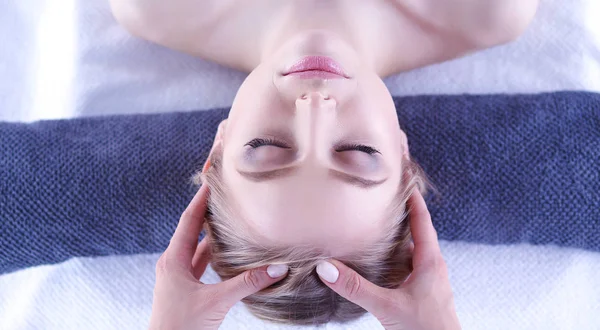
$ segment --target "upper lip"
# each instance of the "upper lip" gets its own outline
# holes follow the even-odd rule
[[[339,64],[330,58],[325,56],[310,56],[304,58],[295,64],[290,67],[283,75],[285,76],[292,73],[296,73],[312,71],[317,71],[326,72],[341,76],[345,78],[350,78],[344,71]]]

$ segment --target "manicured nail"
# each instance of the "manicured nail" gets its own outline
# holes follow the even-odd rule
[[[316,267],[316,271],[321,278],[330,283],[335,283],[337,280],[339,276],[339,271],[334,265],[329,262],[325,261],[321,261]]]
[[[268,275],[272,278],[278,278],[284,275],[288,272],[288,267],[287,265],[279,264],[272,264],[267,267],[267,271]]]

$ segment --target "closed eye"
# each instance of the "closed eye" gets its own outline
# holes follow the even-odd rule
[[[256,149],[263,146],[272,146],[281,148],[286,149],[291,149],[291,147],[284,142],[271,138],[257,138],[252,140],[245,144],[245,146],[248,146],[254,149]]]
[[[366,145],[358,144],[350,144],[346,145],[337,146],[335,149],[336,152],[354,151],[358,151],[371,155],[377,154],[381,154],[378,150],[372,147]]]

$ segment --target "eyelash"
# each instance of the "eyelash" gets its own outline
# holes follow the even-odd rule
[[[246,145],[254,149],[258,148],[262,146],[274,146],[286,149],[290,149],[291,147],[284,143],[280,141],[270,138],[256,138],[247,143]],[[379,154],[381,153],[378,150],[372,147],[366,145],[358,144],[351,144],[347,145],[338,146],[335,150],[336,152],[353,151],[358,151],[363,152],[370,155]]]
[[[358,151],[366,153],[370,155],[379,154],[381,153],[376,149],[372,147],[364,145],[358,144],[351,144],[349,145],[343,145],[336,148],[336,152],[351,151]]]
[[[284,143],[280,141],[270,138],[256,138],[247,143],[246,146],[252,147],[254,149],[258,148],[262,146],[275,146],[281,148],[288,149],[292,148],[291,147]]]

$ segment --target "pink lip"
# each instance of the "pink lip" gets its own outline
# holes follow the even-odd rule
[[[290,67],[283,76],[292,75],[307,79],[317,78],[326,79],[348,79],[349,77],[338,63],[329,57],[323,56],[306,56],[298,62]]]

